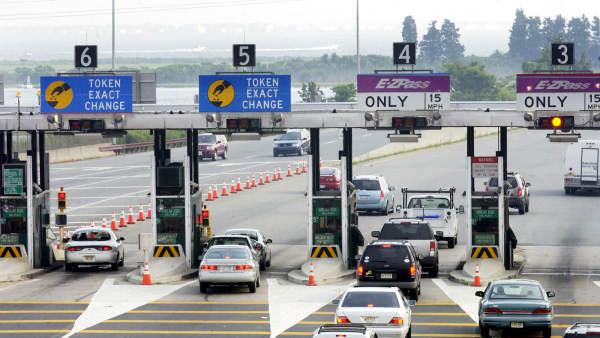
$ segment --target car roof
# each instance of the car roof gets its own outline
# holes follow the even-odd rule
[[[254,232],[258,233],[261,232],[257,229],[247,228],[231,228],[233,229],[229,229],[225,230],[226,233],[229,232]],[[221,236],[228,236],[232,234],[225,234]],[[245,235],[241,235],[239,236],[243,236]]]
[[[429,224],[429,222],[423,220],[423,219],[414,218],[410,218],[392,217],[394,218],[389,218],[387,222],[385,223],[404,224]]]
[[[396,245],[401,245],[406,246],[411,244],[406,240],[375,240],[368,244],[371,245],[383,245],[387,244]]]
[[[491,283],[494,284],[530,284],[541,285],[541,283],[540,282],[536,280],[524,279],[500,279],[502,280],[497,280]]]
[[[114,233],[111,229],[110,229],[99,227],[87,227],[83,228],[80,228],[73,231],[73,233],[79,232],[82,231],[91,231],[89,230],[96,231],[102,231],[115,234]]]
[[[350,288],[346,290],[346,293],[355,292],[397,292],[398,290],[397,288],[393,287],[364,287],[360,286],[362,287],[356,287]]]
[[[250,239],[249,237],[245,235],[231,234],[224,234],[222,235],[215,235],[210,239],[219,238],[245,238]]]
[[[336,172],[341,170],[335,167],[321,167],[320,170],[320,174],[326,174]]]
[[[419,198],[440,198],[449,199],[447,195],[434,195],[428,194],[430,195],[413,195],[408,199]]]
[[[202,133],[197,136],[211,136],[215,134],[212,133]]]
[[[222,245],[212,246],[207,249],[210,250],[214,248],[220,248],[218,249],[227,248],[241,248],[249,250],[248,246],[242,245],[236,245],[229,244],[225,245]]]
[[[361,175],[353,177],[353,180],[377,180],[380,178],[382,178],[382,176],[378,175]]]

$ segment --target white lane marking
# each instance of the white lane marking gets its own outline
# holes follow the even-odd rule
[[[452,284],[447,283],[443,280],[437,278],[432,280],[446,295],[449,298],[461,308],[474,322],[478,322],[478,311],[479,297],[475,296],[475,292],[484,289],[484,287],[474,287],[451,283]]]
[[[110,166],[99,167],[93,166],[82,166],[74,165],[76,166],[68,167],[56,167],[52,166],[50,170],[92,170],[97,169],[106,170],[111,169],[116,167]],[[117,168],[149,168],[149,166],[145,165],[131,165],[127,166],[120,166]]]
[[[119,179],[140,178],[150,178],[150,175],[125,175],[121,176],[118,176]],[[58,181],[58,180],[62,181],[75,180],[79,180],[82,178],[73,176],[74,177],[70,177],[58,178],[52,180],[54,181]],[[111,179],[115,177],[113,176],[88,176],[90,177],[86,177],[86,179]]]
[[[121,168],[113,169],[107,172],[111,174],[117,172],[119,172],[133,169],[137,169],[138,168],[122,167]],[[87,177],[89,178],[91,176],[97,175],[97,172],[93,172],[95,173],[84,174],[72,176],[69,176],[69,178],[78,178]],[[109,178],[112,176],[105,176],[102,178]],[[61,178],[57,178],[54,180],[61,180]]]
[[[21,286],[33,283],[40,281],[40,279],[30,279],[32,280],[28,280],[22,281],[11,285],[5,286],[7,287],[0,288],[0,292],[2,292],[10,290],[16,287],[21,287]]]
[[[113,278],[107,278],[94,295],[85,311],[79,316],[70,332],[63,337],[69,337],[83,330],[98,324],[104,321],[118,316],[139,307],[164,297],[176,291],[181,288],[193,283],[198,283],[195,280],[176,285],[156,285],[146,286],[125,284],[127,285],[115,285]]]
[[[271,338],[276,337],[283,332],[322,307],[326,305],[341,294],[355,282],[341,285],[307,286],[289,283],[282,280],[274,279],[267,279],[268,287],[268,294],[269,312],[270,320]]]
[[[368,137],[372,135],[373,134],[366,133],[368,134],[363,134],[362,137]]]
[[[594,281],[594,284],[599,287],[600,287],[600,282],[598,281]]]
[[[72,197],[74,196],[69,196],[69,200],[93,199],[104,199],[112,197],[114,199],[120,199],[132,197],[146,197],[146,195],[142,193],[139,194],[141,195],[136,195],[132,194],[130,195],[108,196],[80,196]],[[149,192],[150,187],[148,187],[143,191],[145,192]],[[57,198],[52,197],[51,200],[56,200]]]
[[[600,276],[600,273],[595,273],[575,272],[524,272],[526,273],[521,273],[522,276],[526,276],[530,275],[535,276]]]
[[[322,143],[324,145],[330,144],[338,142],[337,140],[332,140],[334,141],[330,141]]]
[[[132,195],[139,194],[144,192],[148,192],[148,189],[137,191],[126,194],[118,195],[113,197],[107,198],[94,202],[93,202],[69,209],[72,213],[72,211],[81,209],[85,208],[89,206],[97,205],[107,201],[115,200],[116,199],[120,199],[124,197],[136,197]]]
[[[141,186],[102,186],[94,187],[94,189],[132,189],[143,188],[147,186],[143,186],[139,185]],[[89,190],[89,188],[76,186],[74,187],[65,187],[65,189],[72,190]]]

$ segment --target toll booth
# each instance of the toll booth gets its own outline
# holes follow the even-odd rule
[[[25,161],[18,160],[18,154],[12,154],[12,132],[0,133],[0,259],[9,258],[20,258],[32,268],[40,268],[50,266],[52,259],[51,252],[47,242],[47,233],[49,226],[50,213],[49,194],[49,158],[45,150],[44,136],[43,132],[30,132],[30,147]]]
[[[472,226],[471,239],[472,246],[471,251],[471,259],[487,258],[491,258],[495,259],[500,257],[500,237],[500,226],[499,201],[497,193],[482,195],[474,195],[471,199],[471,222]]]
[[[153,208],[156,212],[156,216],[153,220],[153,242],[155,246],[154,257],[177,257],[184,254],[188,268],[197,267],[199,263],[198,259],[202,245],[202,229],[199,221],[202,210],[202,193],[198,186],[197,163],[197,131],[189,131],[188,134],[195,134],[193,141],[188,136],[188,148],[193,149],[195,144],[195,157],[191,149],[182,162],[171,162],[170,150],[166,149],[166,134],[164,130],[154,130],[155,142],[155,159],[152,166],[152,200]],[[184,252],[178,252],[177,246],[181,246]]]

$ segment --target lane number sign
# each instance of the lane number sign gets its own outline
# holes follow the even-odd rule
[[[256,46],[253,44],[233,44],[233,67],[255,67],[256,63]]]
[[[98,63],[97,60],[97,45],[75,45],[75,68],[97,68]]]
[[[556,66],[567,65],[574,65],[574,43],[552,43],[551,52],[552,61],[552,65]]]
[[[411,42],[397,42],[393,44],[393,61],[394,65],[416,65],[416,44]]]

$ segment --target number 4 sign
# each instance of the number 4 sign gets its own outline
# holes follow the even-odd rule
[[[393,61],[394,65],[412,65],[416,64],[416,44],[411,42],[397,42],[393,44]]]
[[[97,68],[98,63],[97,60],[97,45],[75,45],[75,68]]]

